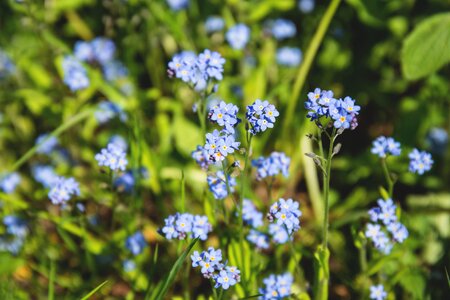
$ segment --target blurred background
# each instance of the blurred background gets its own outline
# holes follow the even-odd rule
[[[46,299],[51,281],[57,299],[79,299],[102,282],[108,280],[95,299],[142,299],[168,272],[184,244],[168,242],[156,232],[167,216],[183,209],[186,203],[190,212],[209,215],[214,227],[219,226],[206,184],[206,173],[196,165],[190,154],[203,140],[196,114],[191,108],[199,99],[198,94],[181,81],[167,76],[167,64],[175,54],[187,50],[199,53],[206,49],[217,51],[226,59],[224,77],[210,101],[220,99],[237,105],[241,112],[256,99],[267,99],[281,111],[275,128],[254,140],[253,158],[283,150],[292,160],[289,178],[278,178],[274,185],[274,195],[299,200],[303,212],[301,229],[296,240],[301,246],[301,265],[306,277],[299,287],[308,291],[313,277],[312,254],[319,241],[318,210],[314,206],[314,195],[318,195],[316,169],[303,158],[312,146],[303,137],[312,130],[303,105],[307,93],[317,87],[334,91],[336,97],[352,96],[361,107],[358,128],[339,138],[343,146],[333,165],[330,224],[331,276],[330,298],[335,299],[361,299],[362,276],[356,258],[359,252],[354,238],[367,221],[365,214],[380,196],[379,187],[385,184],[380,162],[370,151],[372,141],[380,135],[391,136],[402,143],[403,155],[390,160],[390,169],[398,176],[393,199],[402,210],[402,219],[410,233],[409,239],[388,256],[369,262],[370,277],[382,270],[391,287],[391,299],[446,299],[448,289],[450,217],[450,154],[448,143],[450,100],[449,68],[450,4],[447,0],[399,0],[381,1],[347,0],[340,3],[320,46],[298,99],[292,99],[293,86],[314,34],[330,1],[257,0],[251,1],[223,0],[98,0],[4,0],[0,4],[0,172],[4,175],[16,168],[21,180],[13,192],[3,185],[0,195],[1,216],[18,215],[26,225],[26,235],[16,248],[0,247],[0,299]],[[109,38],[114,44],[104,51],[112,52],[106,64],[101,61],[82,64],[89,82],[87,87],[74,91],[65,78],[64,57],[74,54],[76,42],[93,40],[98,37]],[[47,188],[36,179],[36,166],[51,165],[57,174],[75,178],[80,184],[81,195],[70,201],[70,209],[61,209],[49,201]],[[128,144],[129,179],[110,178],[97,164],[94,157],[114,136]],[[178,277],[167,297],[207,299],[211,286],[193,271],[188,282]],[[290,252],[284,248],[269,250],[254,257],[261,265],[260,274],[294,269],[292,260],[282,255]],[[422,177],[409,173],[407,153],[415,147],[432,153],[435,162],[431,171]],[[38,138],[65,125],[55,145],[19,162],[25,153],[36,145]],[[248,43],[241,49],[234,49],[227,39],[226,32],[240,22],[250,29]],[[148,245],[142,254],[135,257],[126,249],[125,239],[137,230],[141,230]],[[248,196],[266,209],[270,204],[263,182],[252,181]],[[412,37],[410,32],[438,13],[444,17],[430,30]],[[274,25],[279,18],[294,23],[295,33],[277,35]],[[443,57],[440,62],[417,61],[417,51],[428,51],[431,57]],[[284,119],[291,101],[298,101],[291,120]],[[256,293],[263,277],[252,276],[252,288]],[[221,236],[214,231],[207,245],[216,245]],[[181,201],[182,182],[186,182],[186,202]],[[0,224],[0,235],[7,237],[7,227]],[[221,23],[206,23],[213,16],[220,17]],[[282,54],[282,48],[301,50]]]

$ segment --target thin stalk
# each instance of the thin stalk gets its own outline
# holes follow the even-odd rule
[[[291,252],[292,257],[293,255],[295,266],[296,272],[298,273],[299,279],[300,281],[303,277],[303,275],[300,269],[299,262],[297,259],[292,235],[293,234],[289,235],[289,244]],[[286,226],[285,225],[286,230],[288,230]],[[292,240],[291,238],[292,236]]]
[[[227,225],[229,222],[228,214],[226,208],[225,201],[228,196],[232,196],[230,187],[228,175],[227,170],[226,161],[225,158],[222,162],[222,166],[225,179],[226,186],[227,192],[227,197],[225,197],[222,201],[222,206],[226,223]]]
[[[205,114],[206,108],[206,102],[204,97],[202,97],[197,108],[197,114],[200,124],[203,138],[205,139],[206,133],[206,118]]]
[[[305,53],[305,56],[303,61],[299,68],[298,73],[295,80],[290,99],[289,99],[283,126],[284,132],[290,132],[287,130],[293,119],[300,93],[304,85],[307,76],[310,70],[315,57],[321,44],[325,34],[336,12],[341,0],[332,0],[329,5],[319,24],[313,37]]]
[[[328,235],[329,219],[328,221],[329,215],[329,193],[331,173],[331,164],[333,152],[334,143],[335,139],[335,129],[333,129],[333,133],[331,137],[330,142],[328,153],[327,152],[326,170],[324,186],[324,198],[325,206],[324,215],[323,232],[322,234],[323,238],[322,243],[323,249],[327,249],[328,243]]]
[[[394,184],[394,182],[390,174],[387,164],[386,158],[382,158],[381,161],[383,171],[388,187],[388,191],[389,197],[391,197],[392,199]]]

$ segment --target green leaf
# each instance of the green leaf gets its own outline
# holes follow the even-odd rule
[[[425,19],[408,35],[404,41],[401,54],[402,67],[403,73],[406,79],[413,80],[427,76],[438,70],[450,61],[450,13],[441,13]]]
[[[54,288],[55,282],[56,268],[55,261],[52,259],[50,262],[49,280],[48,295],[48,300],[53,300],[54,298]]]
[[[189,245],[183,252],[176,261],[171,270],[169,274],[166,278],[161,287],[156,297],[157,300],[165,299],[165,296],[171,283],[172,283],[182,266],[184,261],[191,250],[199,239],[197,238],[193,240],[192,241]]]
[[[88,299],[99,290],[109,281],[106,280],[95,288],[80,300],[86,300]]]

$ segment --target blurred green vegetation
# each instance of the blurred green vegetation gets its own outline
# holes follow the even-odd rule
[[[226,58],[224,77],[215,96],[243,108],[258,98],[267,99],[276,104],[281,113],[279,122],[273,130],[254,140],[253,157],[283,150],[293,159],[290,178],[275,182],[274,195],[290,197],[301,201],[303,225],[295,241],[305,279],[296,281],[296,290],[309,291],[313,276],[312,253],[319,241],[318,212],[313,209],[310,194],[317,193],[315,168],[302,157],[312,147],[303,138],[312,128],[307,124],[303,103],[307,92],[317,87],[332,89],[337,97],[351,95],[362,107],[358,129],[341,137],[342,149],[334,164],[330,216],[331,278],[330,299],[362,299],[365,282],[356,259],[358,252],[357,233],[365,224],[364,214],[379,196],[379,187],[384,184],[381,166],[369,150],[372,141],[379,135],[392,136],[402,143],[404,154],[415,147],[431,151],[427,136],[432,128],[439,127],[450,132],[449,3],[445,0],[400,0],[382,1],[348,0],[341,3],[313,63],[300,97],[292,122],[283,125],[283,119],[298,69],[278,67],[275,60],[276,49],[282,44],[300,47],[305,52],[327,5],[328,1],[317,1],[313,13],[303,15],[292,0],[211,1],[191,0],[187,10],[171,11],[164,0],[82,0],[16,1],[0,2],[0,45],[16,65],[15,76],[0,80],[0,172],[9,171],[16,161],[34,145],[37,135],[51,131],[105,99],[122,104],[129,117],[128,122],[113,121],[100,126],[93,117],[86,118],[60,135],[59,139],[68,157],[35,155],[20,167],[22,182],[14,195],[0,193],[2,216],[13,213],[25,217],[31,232],[18,256],[0,251],[0,299],[42,299],[47,297],[51,263],[55,265],[55,299],[79,299],[104,281],[109,280],[93,299],[143,299],[146,291],[156,289],[187,243],[166,242],[156,231],[166,216],[187,207],[190,213],[206,213],[215,228],[223,225],[215,210],[215,200],[206,191],[206,175],[189,156],[203,138],[192,106],[198,99],[196,94],[180,82],[167,78],[167,63],[175,53],[184,50],[202,51],[205,47],[219,52]],[[449,292],[445,268],[450,271],[450,152],[448,146],[443,153],[433,153],[435,164],[431,172],[421,177],[407,173],[407,156],[391,160],[391,169],[399,175],[394,195],[395,202],[402,208],[402,217],[411,237],[385,258],[373,250],[367,272],[371,276],[382,270],[389,283],[389,299],[445,299]],[[105,81],[97,68],[89,68],[90,87],[74,94],[62,82],[61,58],[71,52],[76,41],[92,39],[97,36],[110,37],[116,44],[118,57],[129,70],[128,82],[112,84]],[[140,180],[132,195],[110,191],[108,175],[100,172],[94,157],[113,134],[122,134],[130,144],[129,159],[131,168],[146,167],[150,177]],[[85,213],[60,210],[49,202],[46,190],[31,178],[31,167],[38,163],[53,163],[58,174],[75,177],[80,182]],[[244,256],[250,276],[248,289],[256,293],[263,277],[271,272],[294,271],[295,266],[287,245],[262,253],[250,252],[250,244],[239,245],[233,241],[227,250],[230,263],[241,261],[236,255]],[[222,15],[227,28],[241,21],[251,27],[251,41],[244,51],[233,50],[226,44],[223,31],[208,36],[203,25],[209,15]],[[211,294],[209,284],[186,265],[169,291],[169,297],[206,299]],[[124,246],[124,239],[140,227],[150,245],[136,259],[137,271],[125,272],[121,263],[130,257]],[[297,36],[287,42],[278,42],[264,31],[264,21],[279,17],[291,19],[297,26]],[[253,180],[245,195],[266,209],[269,205],[264,185]],[[221,238],[214,231],[207,244],[217,246]],[[186,188],[185,204],[181,196],[181,179],[184,172]],[[111,232],[112,206],[116,210],[117,227]],[[440,59],[420,60],[421,52]],[[122,92],[123,84],[131,84],[131,94]]]

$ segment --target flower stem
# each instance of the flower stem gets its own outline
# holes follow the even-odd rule
[[[383,171],[388,187],[388,193],[390,198],[392,198],[394,185],[394,182],[390,174],[387,164],[386,158],[382,158],[381,161]]]

